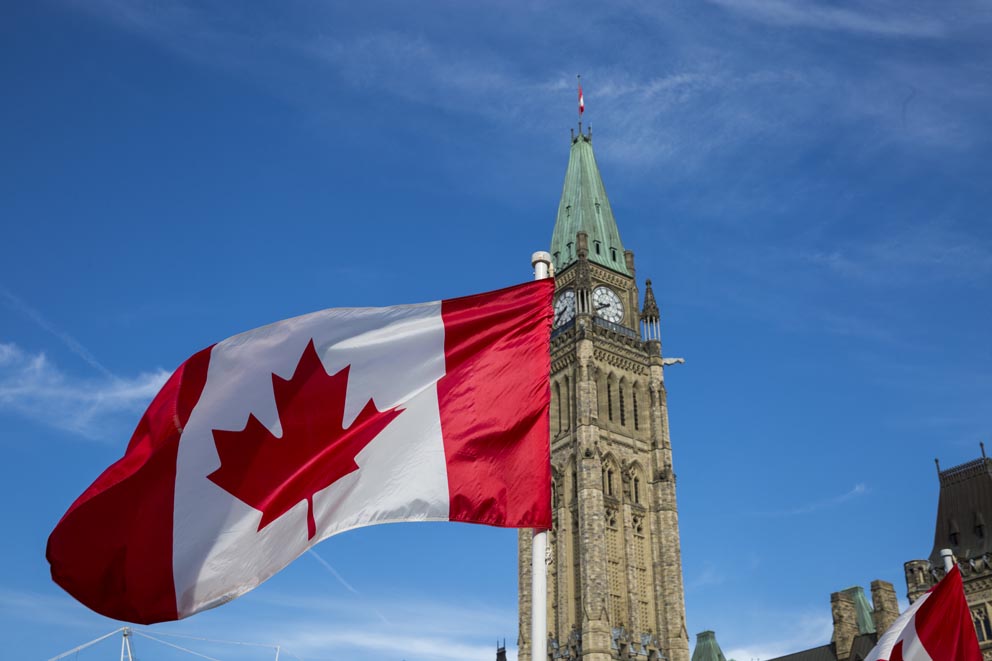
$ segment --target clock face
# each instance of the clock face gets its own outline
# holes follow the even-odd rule
[[[602,285],[593,290],[592,297],[594,310],[597,315],[602,318],[613,323],[618,323],[624,318],[624,312],[622,302],[616,293],[611,289]]]
[[[553,326],[556,328],[565,324],[574,318],[576,309],[576,299],[574,290],[568,289],[559,294],[554,304],[554,321]]]

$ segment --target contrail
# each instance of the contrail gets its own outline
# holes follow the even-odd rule
[[[39,326],[56,337],[70,350],[92,367],[109,378],[116,379],[115,375],[101,363],[83,346],[74,338],[67,333],[57,328],[42,316],[40,312],[29,306],[4,287],[0,285],[0,299],[4,300],[8,306],[32,320]]]
[[[349,591],[356,595],[361,596],[361,594],[342,577],[336,570],[313,549],[310,548],[306,551],[312,556],[325,568]]]
[[[347,590],[364,600],[364,596],[351,585],[324,559],[312,548],[308,548],[307,552],[335,577]],[[366,604],[384,624],[391,625],[392,623],[376,608],[370,604]]]

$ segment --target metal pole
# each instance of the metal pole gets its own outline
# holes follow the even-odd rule
[[[950,549],[940,549],[940,555],[944,564],[945,573],[950,572],[954,566],[953,555],[953,551]]]
[[[128,661],[134,661],[130,635],[131,633],[130,628],[124,628],[124,640],[126,645],[127,651],[127,655]]]
[[[546,657],[547,633],[547,531],[534,529],[532,543],[532,562],[531,647],[531,661],[544,661]],[[542,251],[533,253],[532,260],[535,281],[550,277],[551,255]]]

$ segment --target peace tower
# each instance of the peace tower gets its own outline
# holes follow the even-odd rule
[[[522,530],[519,539],[519,660],[538,661],[546,645],[546,659],[594,661],[629,659],[689,661],[675,485],[663,368],[676,360],[663,358],[658,306],[648,279],[642,304],[635,278],[634,253],[624,248],[593,153],[591,131],[583,134],[580,122],[578,135],[574,134],[551,247],[556,289],[551,349],[551,439],[553,528],[549,535],[547,639],[535,645],[529,640],[531,613],[531,530]]]

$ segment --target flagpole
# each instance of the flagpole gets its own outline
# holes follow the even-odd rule
[[[579,131],[581,135],[581,125],[582,115],[584,108],[582,93],[581,80],[581,75],[577,75],[578,101],[578,111],[577,115],[579,127]]]
[[[532,575],[531,604],[531,661],[545,661],[547,640],[547,530],[534,529],[532,541]],[[534,279],[539,280],[551,277],[551,255],[543,250],[532,254],[532,265],[534,269]]]

